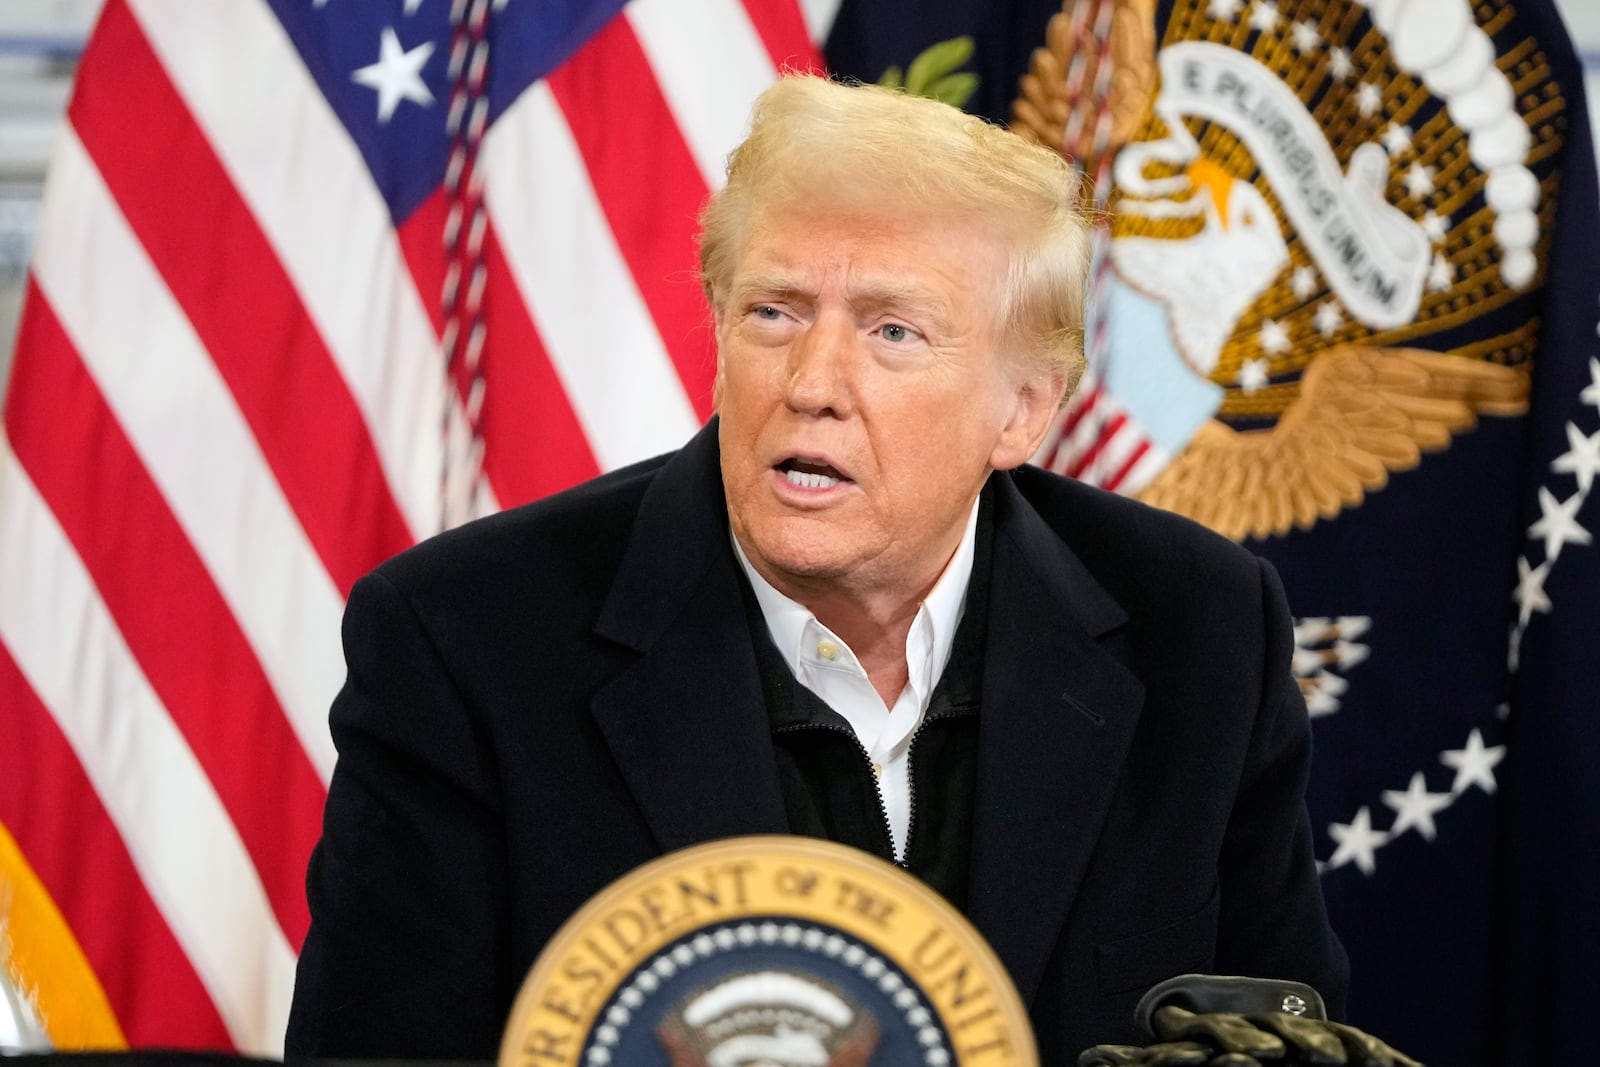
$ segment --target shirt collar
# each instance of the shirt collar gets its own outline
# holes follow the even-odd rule
[[[969,513],[961,541],[945,569],[918,610],[907,640],[909,685],[925,705],[934,686],[946,666],[963,611],[974,562],[979,501],[975,500]],[[807,608],[778,591],[755,569],[730,527],[729,537],[741,568],[747,576],[774,643],[792,673],[800,678],[808,625],[828,633]],[[856,666],[855,656],[845,643],[830,633],[841,649],[842,667]]]

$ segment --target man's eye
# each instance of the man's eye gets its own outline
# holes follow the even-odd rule
[[[776,321],[782,318],[782,312],[774,306],[768,305],[758,305],[753,310],[753,315],[758,318],[768,321]]]
[[[895,343],[903,342],[912,338],[913,332],[907,327],[897,324],[887,324],[882,328],[881,333],[886,340]]]

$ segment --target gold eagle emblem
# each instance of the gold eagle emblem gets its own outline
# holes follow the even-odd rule
[[[1088,388],[1105,390],[1122,414],[1114,425],[1142,426],[1141,462],[1121,488],[1237,539],[1271,537],[1335,517],[1474,426],[1479,416],[1516,416],[1527,409],[1528,375],[1540,325],[1528,299],[1540,285],[1557,179],[1550,164],[1561,145],[1564,105],[1547,63],[1533,42],[1511,39],[1506,12],[1480,23],[1467,0],[1399,0],[1370,8],[1292,0],[1179,0],[1158,45],[1153,0],[1068,0],[1049,24],[1014,104],[1012,127],[1098,177],[1107,238],[1094,301],[1109,315],[1107,352],[1091,349]],[[1140,382],[1162,374],[1183,379],[1193,414],[1177,443],[1160,404],[1139,401]],[[1159,323],[1166,361],[1116,337],[1129,315]]]

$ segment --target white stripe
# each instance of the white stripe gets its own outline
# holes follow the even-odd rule
[[[249,856],[206,777],[139,668],[60,527],[0,435],[0,638],[66,737],[128,849],[134,866],[242,1052],[279,1056],[294,976],[295,955],[278,927]]]
[[[778,79],[764,44],[739,0],[633,0],[624,9],[710,190],[724,185],[727,156],[747,134],[750,109],[756,97]]]
[[[292,725],[325,783],[336,755],[327,729],[327,709],[344,676],[339,640],[342,599],[303,533],[224,382],[106,189],[98,172],[70,127],[63,134],[49,178],[33,272],[130,441],[195,548],[256,653]]]
[[[1065,440],[1066,450],[1062,461],[1069,465],[1088,452],[1099,439],[1104,428],[1121,409],[1108,392],[1102,391],[1098,398],[1092,411],[1080,419],[1073,431]]]
[[[799,0],[799,6],[811,40],[818,50],[822,50],[835,22],[842,0]]]
[[[700,425],[681,382],[604,217],[571,134],[547,84],[540,81],[524,93],[487,134],[483,150],[488,207],[515,280],[601,467],[611,469],[680,446]]]
[[[416,537],[438,528],[443,454],[439,424],[445,397],[440,348],[406,265],[386,207],[359,152],[310,75],[276,17],[261,0],[195,4],[190,0],[129,0],[149,39],[278,255],[364,414],[393,493]],[[459,404],[454,404],[457,435],[465,435]]]
[[[1117,492],[1124,495],[1135,495],[1150,484],[1171,461],[1172,456],[1159,446],[1152,442],[1148,451],[1131,469],[1128,475],[1117,488]]]

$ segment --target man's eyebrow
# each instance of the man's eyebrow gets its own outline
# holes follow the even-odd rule
[[[737,279],[732,289],[735,298],[741,300],[757,297],[781,301],[808,301],[814,298],[814,293],[798,278],[785,272],[764,272]]]
[[[851,305],[860,311],[874,312],[897,311],[911,315],[933,319],[939,325],[947,320],[949,309],[946,301],[922,286],[906,284],[890,279],[863,282],[850,287],[848,297]]]

